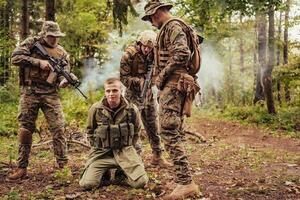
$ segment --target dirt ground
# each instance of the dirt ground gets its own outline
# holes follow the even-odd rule
[[[208,140],[204,143],[193,136],[187,134],[186,147],[192,169],[195,182],[201,186],[201,193],[192,199],[214,200],[220,199],[300,199],[300,140],[286,137],[279,134],[273,135],[266,130],[251,126],[247,126],[234,122],[227,122],[194,117],[188,124],[204,136]],[[158,169],[148,164],[151,157],[151,151],[145,140],[144,151],[142,155],[150,180],[146,189],[133,189],[122,186],[112,185],[91,191],[84,191],[79,188],[78,180],[88,152],[87,148],[76,145],[70,147],[69,153],[70,157],[69,166],[60,171],[55,169],[53,153],[49,146],[45,146],[33,148],[30,163],[29,178],[16,182],[7,182],[5,178],[10,169],[6,166],[0,164],[0,199],[158,199],[171,191],[175,187],[172,169]]]

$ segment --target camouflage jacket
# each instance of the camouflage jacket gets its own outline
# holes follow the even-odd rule
[[[62,59],[63,57],[66,61],[68,65],[64,66],[65,70],[70,71],[69,58],[67,53],[62,46],[58,45],[58,47],[54,48],[49,47],[41,37],[30,37],[25,40],[13,51],[12,56],[12,64],[18,66],[20,70],[19,76],[20,80],[20,85],[25,86],[30,86],[38,91],[42,93],[44,92],[55,91],[57,84],[61,81],[63,77],[56,77],[58,76],[50,71],[41,70],[39,62],[43,58],[35,52],[33,51],[33,47],[35,43],[39,41],[45,49],[49,55],[57,59]],[[53,84],[51,85],[47,84],[47,80],[51,74],[53,77]]]
[[[140,117],[139,112],[136,106],[130,103],[125,99],[122,96],[121,101],[121,103],[120,108],[116,111],[111,110],[108,105],[107,100],[108,99],[104,98],[100,101],[92,105],[89,111],[88,117],[87,134],[88,138],[91,143],[93,142],[92,140],[94,139],[95,131],[98,127],[104,124],[119,124],[124,122],[128,122],[129,119],[134,126],[134,130],[133,143],[136,143],[138,139],[141,126]],[[128,112],[130,112],[129,114],[131,115],[128,120]]]
[[[148,67],[153,64],[154,60],[154,57],[153,52],[150,53],[146,56],[144,56],[139,45],[136,43],[132,45],[130,45],[126,48],[124,53],[121,59],[120,68],[120,78],[121,82],[125,85],[126,89],[126,97],[131,100],[135,102],[136,104],[139,96],[140,96],[143,85],[144,82],[148,71]],[[152,92],[150,87],[147,95],[148,100],[152,96]]]
[[[165,23],[162,27],[158,36],[157,41],[157,47],[155,55],[155,75],[157,76],[158,88],[160,89],[164,88],[160,86],[165,85],[168,80],[171,80],[173,75],[177,73],[187,73],[187,65],[189,61],[191,56],[191,52],[189,47],[190,43],[187,37],[187,35],[184,31],[185,29],[181,23],[177,21],[172,21],[168,23]]]
[[[112,110],[108,107],[106,97],[99,102],[95,103],[89,110],[88,118],[87,133],[88,139],[92,145],[92,151],[89,156],[86,166],[87,167],[95,161],[112,154],[114,158],[127,175],[131,177],[134,181],[135,180],[146,173],[144,169],[142,161],[138,154],[133,146],[137,142],[139,135],[141,127],[141,123],[139,113],[136,106],[132,104],[128,103],[126,99],[122,98],[121,105],[116,112]],[[112,125],[122,123],[128,121],[128,112],[132,112],[129,118],[134,126],[134,132],[133,145],[127,146],[120,149],[98,148],[92,144],[98,141],[95,141],[95,135],[96,129],[104,124],[108,123]]]

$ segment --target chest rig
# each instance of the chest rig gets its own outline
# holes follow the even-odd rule
[[[131,45],[127,47],[126,50],[131,56],[133,58],[132,63],[131,70],[131,74],[136,77],[143,76],[147,73],[148,68],[147,63],[147,61],[139,50],[138,50],[136,45]]]
[[[173,21],[176,21],[180,23],[183,30],[186,35],[187,35],[188,43],[187,45],[190,47],[191,43],[191,39],[189,38],[189,34],[187,34],[190,31],[183,21],[179,19],[175,18],[172,18],[164,24],[161,28],[159,33],[157,37],[157,43],[154,49],[155,62],[155,66],[157,66],[157,68],[158,72],[154,72],[157,74],[163,69],[167,66],[167,63],[171,56],[172,56],[169,49],[167,48],[172,45],[171,44],[170,38],[166,36],[167,31],[166,31],[168,24]],[[187,66],[183,66],[183,67],[187,68]]]
[[[29,85],[27,86],[35,85],[37,86],[42,85],[40,86],[54,87],[56,83],[57,79],[57,75],[55,72],[43,70],[38,66],[31,66],[29,67],[25,67],[24,70],[24,85]],[[56,59],[60,59],[66,57],[66,54],[63,49],[59,46],[55,48],[52,48],[45,46],[43,42],[41,42],[44,48],[50,56]],[[30,51],[31,53],[31,57],[39,59],[43,59],[42,57],[35,52],[34,48],[33,47]]]
[[[120,149],[124,147],[132,145],[134,133],[133,115],[134,109],[129,107],[124,109],[125,114],[123,118],[119,120],[115,119],[113,119],[117,116],[110,117],[106,116],[103,112],[103,108],[98,108],[96,112],[96,119],[97,127],[94,132],[94,142],[93,146],[97,148],[103,148],[108,149],[106,148],[115,149]]]

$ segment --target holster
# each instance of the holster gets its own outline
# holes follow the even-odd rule
[[[191,115],[192,105],[193,101],[195,98],[196,94],[200,91],[200,87],[196,81],[195,81],[194,77],[188,74],[181,74],[177,86],[178,91],[183,92],[181,93],[185,94],[185,98],[183,104],[182,111],[182,115],[187,115],[185,116],[190,117]]]

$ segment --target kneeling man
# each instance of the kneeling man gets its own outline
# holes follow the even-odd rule
[[[79,183],[83,188],[88,189],[100,186],[104,180],[105,175],[110,169],[117,168],[117,171],[126,176],[126,182],[131,186],[135,188],[141,188],[145,186],[148,181],[148,178],[142,161],[140,157],[137,153],[134,147],[138,139],[141,126],[139,113],[137,107],[129,102],[121,96],[121,82],[116,78],[109,78],[104,82],[105,96],[101,101],[94,104],[90,109],[88,117],[87,136],[92,147],[92,151],[89,157]]]

